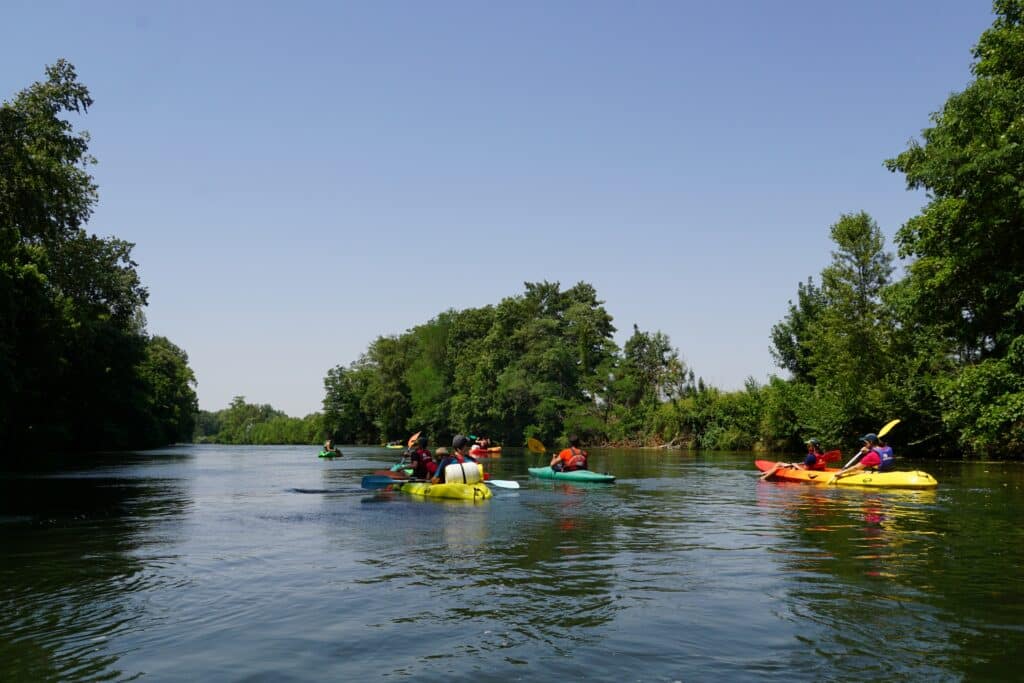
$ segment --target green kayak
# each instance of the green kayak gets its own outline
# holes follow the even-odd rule
[[[335,450],[331,451],[321,450],[319,453],[318,457],[323,458],[329,458],[342,457],[342,452],[339,450]]]
[[[532,467],[527,469],[531,477],[532,476],[544,479],[551,479],[567,481],[603,483],[614,483],[615,479],[614,475],[607,473],[599,473],[588,470],[577,470],[566,472],[554,471],[550,466],[544,467]]]

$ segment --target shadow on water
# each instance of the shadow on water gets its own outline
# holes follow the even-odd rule
[[[0,474],[3,494],[0,498],[0,537],[4,549],[0,562],[0,633],[0,680],[9,672],[15,676],[8,680],[93,680],[124,675],[117,670],[118,653],[106,645],[129,628],[139,615],[132,598],[151,583],[159,569],[139,557],[143,535],[152,538],[155,527],[162,534],[176,537],[182,534],[180,520],[191,504],[181,480],[154,472],[152,477],[118,476],[118,471],[154,461],[151,455],[131,454],[117,458],[106,456],[76,459],[73,472],[60,471],[67,463],[52,463],[34,470]],[[182,461],[171,454],[163,464]]]

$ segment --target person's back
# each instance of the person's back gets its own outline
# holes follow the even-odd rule
[[[410,459],[413,466],[413,477],[420,479],[429,479],[433,476],[436,466],[430,453],[427,447],[428,438],[420,436],[417,442],[417,445],[410,455]]]
[[[587,453],[581,448],[579,437],[572,435],[569,440],[570,446],[554,456],[550,465],[554,470],[567,472],[582,469],[587,469]]]

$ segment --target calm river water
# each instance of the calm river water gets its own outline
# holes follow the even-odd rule
[[[880,492],[758,482],[752,455],[609,451],[592,453],[592,469],[618,474],[615,485],[577,485],[530,480],[525,470],[540,458],[512,450],[490,464],[494,477],[520,480],[521,490],[499,490],[484,503],[427,500],[360,489],[360,477],[395,461],[394,450],[348,447],[342,460],[320,460],[315,447],[182,446],[158,451],[78,460],[59,472],[4,474],[0,515],[0,680],[177,680],[204,681],[408,680],[807,681],[830,680],[1021,681],[1018,658],[1024,648],[1024,467],[1019,463],[900,463],[932,472],[941,483],[934,492]]]

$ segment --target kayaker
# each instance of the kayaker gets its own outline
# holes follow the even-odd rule
[[[476,459],[469,455],[470,441],[466,436],[459,434],[453,438],[452,447],[452,453],[445,455],[438,464],[431,482],[435,484],[445,482],[445,468],[449,465],[459,463],[475,463]]]
[[[864,444],[859,452],[862,456],[856,464],[842,470],[833,476],[831,482],[863,470],[891,471],[895,465],[893,450],[886,444],[882,446],[878,436],[873,433],[869,433],[860,438]]]
[[[471,457],[487,457],[489,454],[488,450],[490,446],[490,440],[486,437],[479,437],[476,442],[472,444],[469,453]]]
[[[337,456],[341,456],[341,451],[334,444],[332,439],[328,438],[324,443],[323,450],[325,454],[332,454]]]
[[[812,438],[806,442],[807,448],[807,455],[802,463],[792,463],[778,462],[769,470],[764,473],[759,479],[766,480],[772,476],[780,469],[827,470],[827,464],[822,450],[820,444],[816,439]]]
[[[427,448],[428,438],[425,436],[419,436],[416,442],[416,447],[410,454],[410,458],[413,468],[412,476],[417,479],[421,479],[426,480],[432,478],[437,466],[430,452]]]
[[[583,469],[587,469],[587,458],[588,454],[581,448],[580,439],[576,434],[569,437],[569,448],[564,449],[553,457],[550,463],[552,470],[566,472]]]

